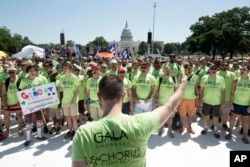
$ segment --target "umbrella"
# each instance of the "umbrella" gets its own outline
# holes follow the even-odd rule
[[[8,56],[5,52],[1,51],[0,52],[0,58],[3,57],[4,57]]]
[[[96,54],[98,55],[97,56],[101,57],[102,58],[111,58],[115,56],[111,53],[107,52],[100,52]]]

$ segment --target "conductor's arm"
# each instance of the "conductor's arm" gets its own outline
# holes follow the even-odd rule
[[[165,103],[165,104],[159,107],[152,111],[158,113],[160,117],[160,126],[164,126],[163,125],[168,119],[176,109],[181,101],[187,82],[187,79],[185,75],[180,81],[179,86],[171,97]]]

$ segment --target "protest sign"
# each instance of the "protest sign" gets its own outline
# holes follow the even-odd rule
[[[59,101],[55,85],[54,83],[50,83],[48,84],[39,86],[17,92],[18,97],[23,114],[24,115],[30,114],[30,113],[38,111],[49,107],[55,104],[59,104]]]

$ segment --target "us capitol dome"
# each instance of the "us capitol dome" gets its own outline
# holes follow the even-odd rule
[[[132,31],[128,28],[128,23],[126,20],[125,28],[123,29],[121,34],[120,41],[113,41],[108,43],[111,44],[115,42],[118,46],[119,50],[122,51],[127,47],[129,47],[130,51],[133,53],[134,50],[136,53],[139,47],[139,45],[141,41],[133,41]]]

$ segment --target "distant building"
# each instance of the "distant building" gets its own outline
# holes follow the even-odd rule
[[[120,41],[113,41],[108,43],[111,44],[115,42],[117,44],[118,48],[118,50],[123,51],[126,47],[130,47],[129,48],[131,52],[135,51],[135,53],[138,49],[141,42],[142,41],[133,41],[133,38],[131,30],[128,28],[128,24],[126,20],[125,28],[122,30],[121,37]]]

